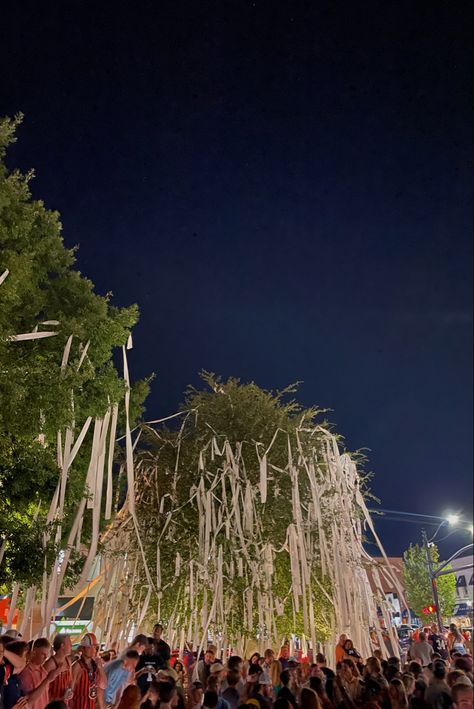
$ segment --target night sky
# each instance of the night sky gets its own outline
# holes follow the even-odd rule
[[[33,194],[61,212],[67,246],[80,245],[78,265],[103,294],[111,289],[119,306],[137,302],[142,310],[129,363],[136,378],[157,372],[146,415],[153,419],[176,411],[187,383],[196,383],[201,368],[275,389],[301,379],[300,401],[325,407],[350,449],[369,447],[369,469],[375,472],[373,488],[386,508],[437,515],[459,510],[472,520],[472,341],[471,14],[468,2],[322,2],[264,1],[50,2],[12,2],[2,9],[0,114],[25,113],[17,144],[10,152],[9,165],[36,169]],[[420,526],[384,521],[378,526],[389,553],[397,554],[420,535]],[[448,552],[467,541],[458,533],[442,548]]]

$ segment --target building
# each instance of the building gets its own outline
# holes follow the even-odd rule
[[[451,562],[451,564],[456,576],[456,607],[454,613],[455,619],[463,621],[463,625],[472,625],[472,620],[474,596],[474,579],[473,556],[460,557]]]

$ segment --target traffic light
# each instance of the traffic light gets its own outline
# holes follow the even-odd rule
[[[430,605],[428,606],[423,608],[422,611],[423,614],[428,615],[436,613],[437,609],[436,605]]]

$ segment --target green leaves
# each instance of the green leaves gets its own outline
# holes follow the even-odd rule
[[[8,542],[7,552],[0,569],[0,579],[28,577],[33,584],[42,574],[43,556],[39,554],[41,570],[32,561],[25,565],[25,572],[20,574],[18,560],[37,546],[37,530],[42,528],[59,475],[56,459],[56,435],[75,423],[80,427],[87,417],[103,416],[108,407],[124,397],[124,385],[121,373],[117,372],[112,357],[114,349],[125,345],[138,316],[138,307],[118,308],[111,304],[109,295],[102,296],[95,293],[93,283],[74,269],[76,251],[64,245],[58,213],[46,209],[43,202],[33,199],[30,190],[31,173],[9,172],[3,160],[8,145],[15,141],[15,131],[23,117],[0,120],[0,275],[8,268],[9,275],[0,286],[0,496],[0,533]],[[79,454],[71,470],[63,528],[67,529],[68,517],[83,494],[87,457]],[[140,382],[133,396],[133,415],[139,416],[148,388],[148,382]],[[57,331],[57,336],[37,340],[11,341],[11,336],[36,331]],[[68,362],[60,371],[66,344],[71,335],[72,339]],[[32,523],[32,505],[39,505],[37,524]],[[37,442],[40,433],[44,441],[44,447]],[[84,443],[90,448],[90,435]]]
[[[422,609],[433,604],[432,590],[425,550],[424,548],[418,545],[411,545],[404,555],[404,578],[408,601],[410,606],[417,616],[423,617]],[[456,601],[456,582],[454,573],[442,577],[437,580],[437,586],[440,603],[440,610],[443,617],[448,618],[453,614]],[[433,543],[430,547],[430,553],[435,568],[439,562],[439,550]],[[434,616],[430,620],[435,620]]]

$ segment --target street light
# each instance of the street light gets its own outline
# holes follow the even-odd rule
[[[449,524],[453,526],[459,523],[460,519],[459,515],[455,514],[449,514],[446,519],[448,523]]]

